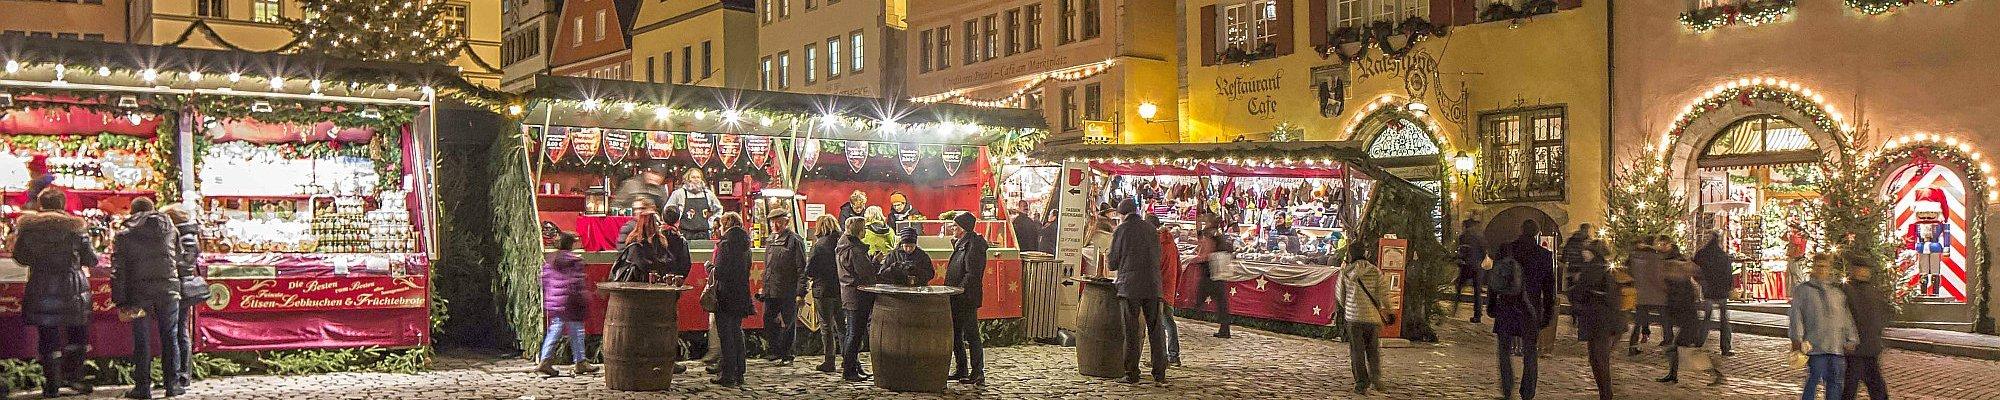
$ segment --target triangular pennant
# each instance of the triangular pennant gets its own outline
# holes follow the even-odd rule
[[[570,145],[568,134],[570,128],[558,127],[550,127],[545,130],[546,134],[543,138],[543,143],[544,153],[551,162],[558,161],[568,152]]]
[[[602,129],[596,128],[586,128],[575,131],[571,135],[571,140],[574,152],[580,160],[588,161],[599,155],[603,147],[603,133]]]
[[[944,168],[948,175],[955,176],[959,171],[963,158],[963,149],[958,146],[950,146],[945,149],[941,155],[941,160]]]
[[[735,165],[738,158],[741,154],[742,146],[742,136],[734,134],[721,134],[718,141],[717,148],[718,153],[716,157],[721,162],[723,167],[731,167]]]
[[[844,142],[844,152],[848,163],[853,173],[859,173],[866,166],[869,151],[866,143],[861,141],[849,140]]]
[[[671,158],[673,154],[673,142],[670,132],[655,131],[653,132],[647,132],[646,149],[648,157],[655,160],[666,159]]]
[[[695,166],[701,166],[706,165],[713,154],[713,142],[711,142],[710,134],[700,133],[687,133],[688,149],[690,156],[694,162]]]
[[[748,154],[753,166],[761,166],[766,165],[772,144],[772,138],[763,136],[751,136],[745,139],[744,147]]]
[[[608,159],[615,161],[624,161],[629,154],[631,143],[631,137],[638,132],[634,132],[621,130],[610,130],[604,138],[605,146],[604,152]]]
[[[902,144],[898,152],[899,160],[899,164],[907,174],[914,174],[919,161],[918,152],[918,147],[913,144]]]
[[[822,151],[820,139],[806,139],[804,144],[799,147],[799,165],[805,168],[810,169],[816,167],[819,156]]]

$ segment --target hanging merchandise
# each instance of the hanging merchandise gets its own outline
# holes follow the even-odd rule
[[[717,147],[718,153],[716,157],[722,164],[725,168],[734,166],[742,150],[742,136],[733,134],[720,134]]]
[[[799,147],[801,150],[799,153],[800,160],[799,164],[808,168],[816,167],[818,159],[822,151],[821,144],[819,139],[806,139],[804,145]]]
[[[560,127],[550,127],[545,130],[546,134],[543,139],[543,147],[549,161],[553,162],[558,161],[567,153],[570,147],[569,134],[570,128]]]
[[[597,157],[603,148],[603,143],[604,130],[596,128],[585,128],[572,133],[570,141],[571,141],[576,155],[579,160],[588,161]]]
[[[751,136],[746,138],[744,146],[748,153],[751,162],[753,166],[764,166],[768,160],[769,153],[772,143],[772,138],[763,136]]]
[[[899,164],[907,174],[914,174],[919,160],[918,153],[918,147],[913,144],[901,144],[899,151]]]
[[[619,130],[612,130],[607,132],[604,138],[605,147],[604,152],[607,158],[613,161],[624,161],[628,155],[631,142],[630,138],[638,132]]]
[[[956,176],[963,160],[963,149],[958,146],[950,146],[945,149],[940,157],[944,168],[948,175]]]
[[[646,148],[648,157],[657,160],[670,158],[673,153],[673,143],[671,135],[667,132],[657,131],[652,132],[646,132]]]
[[[713,143],[710,134],[702,133],[687,133],[688,149],[691,158],[696,166],[702,166],[707,164],[714,151]]]
[[[853,140],[844,141],[844,150],[846,158],[850,167],[854,173],[859,173],[867,165],[868,151],[868,145],[864,142]]]

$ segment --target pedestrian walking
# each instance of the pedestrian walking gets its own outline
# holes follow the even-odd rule
[[[1166,357],[1160,317],[1160,281],[1159,267],[1161,248],[1158,241],[1157,227],[1147,222],[1137,213],[1137,202],[1131,198],[1120,202],[1116,212],[1123,216],[1112,234],[1107,267],[1116,272],[1114,283],[1120,299],[1124,304],[1121,324],[1125,345],[1125,376],[1122,383],[1139,383],[1140,340],[1143,334],[1150,353],[1151,376],[1155,382],[1164,383],[1166,378]]]
[[[781,210],[769,214],[766,218],[770,231],[765,240],[765,266],[762,276],[762,285],[758,298],[764,303],[763,330],[768,350],[765,359],[782,366],[791,364],[794,360],[794,347],[796,330],[798,326],[798,307],[806,293],[807,248],[804,239],[791,229],[791,219],[789,213]]]
[[[1539,332],[1553,321],[1554,291],[1553,254],[1536,243],[1536,236],[1540,234],[1539,225],[1532,220],[1523,221],[1519,235],[1501,248],[1488,277],[1492,300],[1488,305],[1488,316],[1493,318],[1493,331],[1497,337],[1498,348],[1496,354],[1498,360],[1503,398],[1512,399],[1516,392],[1511,357],[1517,345],[1523,359],[1518,392],[1523,400],[1533,400],[1538,372],[1538,346]]]
[[[1601,255],[1610,253],[1604,242],[1596,239],[1592,224],[1583,223],[1564,240],[1557,257],[1557,261],[1564,267],[1562,277],[1564,282],[1574,282],[1580,274],[1581,264],[1588,262],[1582,254],[1586,251]],[[1568,287],[1563,284],[1558,287]]]
[[[723,232],[716,246],[709,278],[714,284],[716,325],[712,327],[719,337],[720,349],[718,365],[720,372],[711,382],[725,387],[739,387],[744,383],[745,367],[745,348],[742,324],[743,320],[755,312],[749,287],[751,259],[750,236],[743,226],[742,216],[734,212],[726,212],[717,219],[717,228]]]
[[[1693,256],[1693,260],[1699,272],[1697,278],[1702,288],[1701,297],[1704,303],[1702,319],[1720,332],[1719,345],[1722,356],[1733,355],[1732,340],[1733,328],[1730,324],[1727,301],[1734,289],[1733,257],[1723,248],[1721,232],[1711,231],[1703,235],[1703,242]]]
[[[928,253],[919,247],[919,234],[916,228],[904,228],[899,234],[896,246],[884,257],[879,278],[882,283],[904,286],[926,286],[936,275],[935,266]]]
[[[113,303],[117,306],[120,318],[132,324],[133,349],[130,361],[136,371],[150,371],[152,367],[150,343],[156,339],[160,344],[161,372],[166,384],[165,393],[169,397],[182,395],[185,391],[176,378],[187,366],[173,332],[181,326],[180,279],[176,261],[178,257],[178,232],[168,218],[157,213],[152,199],[141,197],[130,203],[131,212],[114,238],[112,261],[114,270],[111,282]],[[151,399],[152,375],[132,373],[133,389],[125,393],[126,398]]]
[[[1158,227],[1159,246],[1162,250],[1160,266],[1162,297],[1162,324],[1167,345],[1167,356],[1169,364],[1177,367],[1181,366],[1180,347],[1177,323],[1175,319],[1173,306],[1180,296],[1180,284],[1182,264],[1173,226],[1163,225],[1156,215],[1147,214],[1146,221]]]
[[[1873,279],[1878,267],[1870,258],[1850,256],[1846,266],[1848,277],[1845,287],[1846,303],[1851,313],[1858,340],[1854,349],[1845,354],[1846,373],[1842,393],[1842,399],[1852,400],[1856,398],[1861,387],[1866,385],[1870,399],[1889,399],[1888,392],[1881,368],[1880,359],[1883,348],[1883,334],[1885,326],[1894,313],[1886,292]]]
[[[1639,355],[1642,351],[1637,347],[1638,343],[1650,341],[1650,325],[1662,324],[1662,335],[1667,334],[1665,325],[1661,320],[1665,298],[1664,280],[1660,273],[1665,256],[1665,249],[1661,246],[1668,240],[1661,236],[1650,236],[1641,240],[1629,254],[1627,261],[1627,269],[1634,281],[1637,292],[1638,303],[1632,319],[1634,325],[1627,341],[1627,356]]]
[[[953,338],[954,369],[948,379],[954,379],[963,384],[984,385],[985,367],[978,315],[978,311],[983,301],[983,277],[987,260],[988,242],[973,229],[977,221],[971,213],[956,213],[952,220],[956,229],[950,229],[957,237],[953,245],[953,251],[948,259],[945,285],[961,288],[962,292],[950,298]]]
[[[583,260],[573,252],[578,237],[563,231],[556,238],[556,250],[546,255],[540,276],[541,287],[544,295],[544,313],[548,323],[539,355],[539,365],[536,371],[550,377],[560,376],[560,372],[555,367],[555,352],[561,338],[568,338],[574,374],[580,375],[595,372],[597,368],[589,364],[586,352],[584,323],[588,306],[586,300],[587,291]]]
[[[1611,371],[1611,355],[1616,338],[1626,329],[1625,313],[1620,306],[1621,292],[1625,289],[1607,263],[1604,254],[1593,249],[1604,249],[1603,241],[1594,239],[1590,243],[1578,248],[1576,261],[1571,266],[1578,274],[1567,294],[1578,335],[1578,340],[1586,343],[1587,355],[1593,381],[1596,386],[1599,400],[1608,400],[1614,398]]]
[[[85,230],[88,222],[63,210],[67,199],[60,189],[43,189],[34,196],[35,210],[25,211],[16,221],[16,235],[11,246],[15,260],[29,269],[23,300],[23,317],[26,323],[36,327],[38,359],[43,372],[43,397],[58,397],[60,388],[68,388],[79,394],[90,394],[93,390],[85,381],[83,365],[88,347],[92,302],[87,269],[99,261]]]
[[[1828,400],[1838,398],[1843,392],[1843,381],[1846,373],[1844,354],[1858,347],[1859,339],[1843,288],[1834,280],[1835,257],[1827,252],[1814,257],[1809,271],[1811,279],[1795,284],[1790,292],[1789,325],[1789,336],[1793,353],[1802,353],[1807,356],[1807,379],[1802,388],[1801,400],[1811,400],[1817,397],[1816,391],[1824,388]]]
[[[1678,374],[1683,363],[1710,374],[1709,386],[1718,386],[1725,382],[1719,367],[1719,360],[1703,348],[1707,334],[1704,320],[1699,316],[1705,304],[1701,298],[1701,287],[1695,280],[1697,266],[1670,253],[1670,258],[1664,264],[1663,275],[1667,296],[1664,312],[1666,320],[1672,328],[1667,339],[1673,343],[1665,353],[1668,365],[1668,375],[1655,380],[1664,383],[1678,383]]]
[[[1222,223],[1215,213],[1203,208],[1197,215],[1196,251],[1195,256],[1188,260],[1189,269],[1196,274],[1192,279],[1197,279],[1197,288],[1192,310],[1199,311],[1205,303],[1213,302],[1214,307],[1213,319],[1219,326],[1214,338],[1230,338],[1231,321],[1226,290],[1227,282],[1217,279],[1218,272],[1230,268],[1230,263],[1233,258],[1233,246],[1221,227]]]
[[[643,199],[651,205],[658,205],[667,200],[665,189],[669,173],[666,166],[662,164],[650,164],[640,168],[640,173],[621,181],[617,189],[614,199],[630,203],[634,203]]]
[[[182,317],[179,325],[175,327],[172,339],[178,344],[179,360],[192,361],[191,320],[195,306],[205,303],[212,294],[206,281],[198,272],[201,255],[199,234],[202,224],[194,219],[185,205],[177,203],[161,207],[160,213],[168,217],[175,227],[177,252],[176,267],[180,276],[179,290],[181,295],[179,312]],[[174,379],[181,388],[188,388],[192,380],[192,365],[188,368],[182,368],[177,375],[162,377]]]
[[[1350,354],[1349,360],[1355,381],[1354,393],[1365,396],[1370,388],[1381,389],[1380,346],[1379,337],[1381,329],[1385,324],[1396,319],[1382,306],[1380,293],[1385,293],[1380,270],[1374,262],[1373,247],[1362,243],[1350,244],[1350,259],[1341,272],[1336,298],[1340,299],[1344,318],[1347,324],[1347,337]]]
[[[1483,264],[1488,257],[1483,237],[1478,233],[1480,221],[1468,218],[1462,222],[1462,231],[1457,240],[1457,256],[1458,276],[1454,283],[1453,312],[1456,313],[1463,300],[1465,288],[1469,285],[1472,290],[1473,314],[1470,321],[1478,324],[1481,320],[1483,289],[1480,279]]]
[[[877,259],[871,256],[869,246],[862,237],[867,231],[867,217],[854,217],[845,219],[842,239],[835,249],[839,280],[841,284],[841,303],[847,316],[842,349],[842,379],[855,382],[868,380],[871,376],[863,371],[857,355],[867,339],[873,304],[876,295],[859,289],[883,282],[878,275],[881,269]]]
[[[835,250],[842,237],[838,221],[832,215],[821,215],[812,225],[811,253],[807,260],[806,275],[814,302],[814,307],[821,325],[819,331],[822,347],[823,362],[815,369],[829,373],[836,372],[836,359],[840,352],[840,345],[845,317],[842,313],[841,290]]]

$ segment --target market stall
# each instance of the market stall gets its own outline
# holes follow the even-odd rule
[[[616,257],[618,229],[633,219],[629,201],[617,193],[674,193],[696,171],[726,211],[742,212],[753,225],[753,277],[764,269],[762,239],[770,232],[762,216],[781,209],[796,217],[793,227],[804,237],[820,215],[839,216],[851,193],[859,191],[894,220],[882,223],[921,229],[920,247],[931,253],[940,277],[951,250],[949,239],[938,236],[949,212],[973,212],[981,218],[976,229],[992,242],[981,318],[1019,318],[1019,258],[996,205],[999,198],[984,143],[1000,137],[1038,129],[1041,121],[1025,111],[922,104],[853,97],[810,95],[543,76],[519,113],[535,180],[537,213],[544,228],[572,232],[580,237],[589,280],[605,280]],[[686,282],[699,288],[708,275],[700,266],[711,258],[712,241],[695,240],[690,243],[695,264]],[[591,306],[588,330],[601,333],[604,312],[601,299]],[[686,296],[679,304],[682,315],[702,315],[696,296]],[[679,327],[686,332],[708,329],[704,318],[681,318]],[[761,316],[748,319],[745,328],[761,328]],[[647,171],[665,172],[648,178]]]

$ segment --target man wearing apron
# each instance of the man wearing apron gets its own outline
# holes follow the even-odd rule
[[[681,183],[670,196],[666,205],[680,207],[684,216],[679,226],[682,235],[688,240],[711,240],[711,217],[723,211],[721,203],[708,189],[703,171],[697,168],[690,168],[685,172]]]

